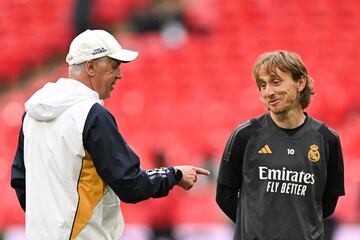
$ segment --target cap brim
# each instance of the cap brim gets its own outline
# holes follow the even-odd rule
[[[140,52],[125,49],[121,49],[115,53],[108,55],[108,57],[118,60],[122,62],[130,62],[134,60],[138,57],[139,53]]]

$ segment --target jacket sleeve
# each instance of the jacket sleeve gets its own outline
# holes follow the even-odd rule
[[[26,200],[25,187],[25,175],[24,154],[24,141],[23,126],[21,126],[18,139],[18,144],[14,160],[12,165],[11,172],[11,187],[15,189],[19,202],[23,210],[25,211],[26,207],[25,200]],[[24,121],[25,114],[23,115],[23,119]]]
[[[114,117],[108,111],[99,104],[95,104],[91,109],[88,115],[83,132],[83,140],[85,149],[89,152],[92,157],[96,169],[98,173],[102,178],[112,189],[122,201],[130,203],[135,203],[152,197],[155,198],[167,196],[169,191],[180,181],[177,178],[173,167],[166,167],[158,169],[153,169],[145,171],[140,168],[140,159],[128,145],[119,132]]]

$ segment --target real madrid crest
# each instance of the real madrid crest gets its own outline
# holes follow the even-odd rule
[[[312,162],[318,162],[320,159],[320,154],[318,150],[318,146],[315,144],[314,144],[310,146],[310,149],[308,153],[308,159]]]

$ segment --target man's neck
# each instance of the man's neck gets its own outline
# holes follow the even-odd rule
[[[291,110],[283,113],[277,114],[270,112],[270,115],[272,119],[277,126],[281,128],[288,129],[293,129],[298,127],[303,124],[306,119],[306,117],[303,111],[303,109],[299,108],[301,109]]]

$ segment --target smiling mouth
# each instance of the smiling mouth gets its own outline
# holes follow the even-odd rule
[[[278,99],[276,99],[274,100],[269,101],[269,102],[270,105],[274,105],[278,103],[279,102],[281,101]]]

